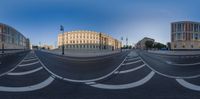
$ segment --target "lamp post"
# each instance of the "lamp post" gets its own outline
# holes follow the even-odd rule
[[[62,55],[64,55],[64,28],[61,24],[60,29],[61,33],[62,31]]]
[[[121,37],[121,53],[122,51],[123,41],[123,37]]]
[[[126,47],[128,50],[128,38],[126,36]]]

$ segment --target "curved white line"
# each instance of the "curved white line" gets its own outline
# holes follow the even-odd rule
[[[145,62],[146,66],[156,73],[165,77],[179,79],[184,78],[188,78],[186,79],[191,78],[195,78],[200,77],[200,75],[188,76],[181,76],[183,77],[179,76],[173,76],[162,73],[156,70],[150,66],[140,57],[140,58],[143,62],[144,64]]]
[[[32,56],[30,57],[26,57],[25,61],[27,59],[33,59],[38,57]]]
[[[21,64],[17,66],[21,67],[33,65],[39,63],[39,61],[37,61],[36,62],[25,64]]]
[[[135,87],[140,86],[147,82],[154,76],[155,72],[151,71],[147,76],[140,80],[132,83],[127,84],[117,85],[103,84],[97,84],[99,83],[95,84],[90,85],[90,86],[103,89],[111,89],[109,90],[118,89],[126,89]],[[89,84],[91,83],[87,83],[85,84]]]
[[[15,75],[13,76],[17,75],[15,76],[20,75],[25,75],[33,73],[38,71],[44,68],[42,67],[38,67],[40,68],[37,68],[33,70],[22,72],[11,72],[6,75]]]
[[[23,60],[23,62],[34,61],[32,60],[37,60],[37,58],[33,58],[35,59],[31,59]]]
[[[196,85],[193,84],[188,82],[183,79],[176,79],[177,82],[184,87],[192,90],[199,91],[200,91],[200,86]]]
[[[44,88],[45,87],[52,83],[54,80],[54,78],[50,76],[49,78],[48,78],[44,81],[38,84],[24,87],[10,87],[0,86],[0,91],[11,92],[23,92],[32,91]]]
[[[126,63],[121,64],[123,65],[128,65],[137,63],[142,61],[143,60],[137,60],[137,61]]]
[[[200,62],[187,64],[182,64],[174,63],[170,61],[166,61],[167,64],[180,66],[186,66],[199,65],[200,63]]]
[[[117,72],[120,74],[132,72],[137,70],[145,66],[145,64],[142,65],[131,69],[121,71]]]
[[[9,73],[10,72],[11,72],[17,68],[19,64],[21,64],[25,58],[27,56],[28,56],[29,53],[27,53],[27,55],[23,57],[23,58],[15,67],[8,71],[4,73],[0,74],[0,77],[5,75]]]
[[[135,58],[128,59],[125,61],[132,61],[137,59],[141,59],[139,57],[135,57]]]
[[[116,70],[120,68],[126,59],[128,57],[124,57],[126,58],[121,62],[123,63],[119,63],[121,64],[117,67],[111,72],[105,75],[98,78],[91,79],[85,80],[78,80],[66,78],[60,76],[56,74],[51,71],[43,64],[39,58],[40,57],[37,57],[41,64],[44,68],[46,70],[52,75],[57,78],[65,81],[74,82],[80,83],[81,82],[91,82],[100,80],[108,77],[112,75],[113,73],[114,75],[114,72],[118,71]]]

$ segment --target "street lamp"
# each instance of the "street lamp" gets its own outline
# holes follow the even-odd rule
[[[123,37],[121,37],[121,53],[122,51],[123,41]]]
[[[64,55],[64,28],[61,24],[60,29],[61,33],[62,31],[62,55]]]
[[[126,47],[128,50],[128,38],[126,36]]]

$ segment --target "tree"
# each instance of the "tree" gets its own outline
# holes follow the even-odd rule
[[[152,48],[154,43],[153,41],[147,41],[145,42],[145,46],[148,50],[148,48]]]
[[[154,48],[155,48],[159,49],[166,48],[166,45],[165,45],[161,43],[156,43],[155,45],[154,43]]]
[[[168,50],[171,50],[171,43],[169,42],[168,41],[167,46]]]

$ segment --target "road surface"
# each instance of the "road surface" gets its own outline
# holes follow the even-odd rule
[[[170,61],[171,57],[176,57],[174,56],[168,56],[168,59],[164,56],[156,55],[152,55],[148,53],[141,51],[137,51],[133,50],[133,51],[101,57],[85,58],[80,58],[60,56],[39,51],[33,51],[29,52],[26,56],[21,56],[21,58],[17,65],[14,66],[15,68],[5,72],[0,78],[0,95],[2,99],[199,99],[200,95],[200,78],[197,76],[198,72],[199,66],[195,64],[192,68],[186,66],[189,64],[193,64],[189,60],[195,58],[196,56],[188,57],[188,58],[189,63],[176,63],[176,61]],[[183,67],[179,66],[175,67],[178,64],[187,64]],[[174,69],[175,68],[180,68],[180,70]],[[181,68],[187,68],[187,70],[183,69]],[[162,60],[167,60],[167,62]],[[180,71],[185,70],[184,72]],[[167,71],[172,70],[174,71]]]

